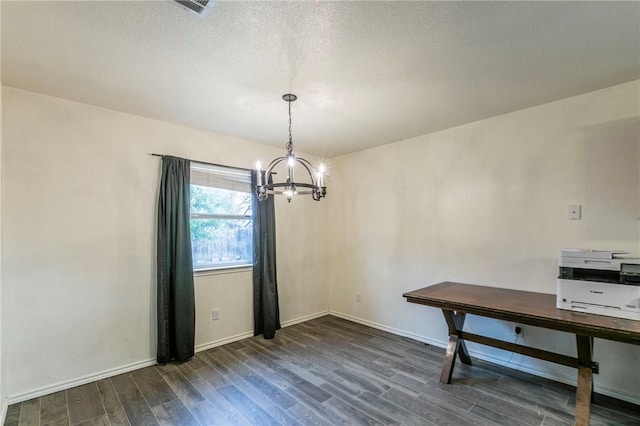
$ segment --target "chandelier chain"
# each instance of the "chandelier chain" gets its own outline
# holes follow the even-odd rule
[[[292,155],[293,144],[292,141],[292,127],[291,106],[291,100],[289,100],[288,103],[288,108],[289,120],[288,122],[289,126],[288,131],[289,129],[289,138],[286,147],[287,150],[289,155]]]

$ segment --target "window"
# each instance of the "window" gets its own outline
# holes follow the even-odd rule
[[[251,208],[252,200],[250,171],[191,162],[191,175],[190,195],[191,199],[190,212],[190,220],[193,266],[195,271],[246,266],[252,266],[252,229]]]

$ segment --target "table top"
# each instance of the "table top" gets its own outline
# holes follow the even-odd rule
[[[640,345],[640,321],[631,320],[559,309],[556,308],[556,295],[451,282],[443,282],[428,287],[408,292],[403,295],[409,302],[498,319],[594,337]]]

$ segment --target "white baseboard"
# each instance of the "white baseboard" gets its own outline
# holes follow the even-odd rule
[[[46,386],[19,394],[10,396],[0,401],[0,417],[3,425],[8,405],[17,403],[56,392],[129,372],[156,364],[156,359],[149,359],[88,375],[78,378]],[[331,315],[397,335],[410,338],[431,345],[444,348],[447,342],[436,340],[423,336],[335,311],[324,311],[287,321],[281,324],[283,328],[324,316]],[[552,380],[575,386],[576,382],[576,377],[554,374],[525,365],[519,364],[508,364],[506,359],[494,357],[478,351],[470,351],[474,357]],[[636,395],[605,386],[600,386],[596,384],[595,389],[598,393],[635,404],[640,405],[640,398]],[[199,345],[194,350],[198,352],[233,342],[253,337],[253,332],[247,332]]]
[[[195,352],[200,352],[230,343],[248,338],[253,337],[253,332],[245,332],[236,335],[221,339],[213,341],[198,345],[195,348]]]
[[[570,385],[576,386],[577,376],[572,376],[552,373],[529,366],[521,364],[509,364],[508,359],[495,357],[482,352],[470,350],[470,354],[479,359],[534,375]],[[370,321],[359,318],[346,314],[330,310],[329,315],[335,316],[341,318],[400,336],[407,337],[437,347],[446,348],[448,342],[435,340],[430,338]],[[594,388],[595,392],[621,400],[635,404],[640,406],[640,396],[604,385],[594,384]]]
[[[308,315],[291,320],[280,323],[283,328],[287,327],[304,322],[319,318],[325,316],[329,315],[329,311],[327,309],[326,311],[322,311],[317,313]]]
[[[195,352],[203,351],[230,343],[248,338],[255,336],[252,330],[222,339],[217,340],[201,344],[195,347]],[[328,315],[328,311],[323,311],[322,312],[311,314],[291,320],[280,323],[282,328],[288,327],[293,325]]]
[[[7,398],[9,405],[35,398],[56,392],[68,389],[96,381],[104,379],[157,364],[155,358],[141,361],[91,374],[85,376],[35,389],[15,395],[12,395]]]
[[[432,339],[409,332],[362,319],[346,314],[334,311],[330,311],[329,314],[334,316],[354,322],[397,335],[410,338],[431,345],[439,347],[446,347],[448,343]]]
[[[88,375],[74,379],[42,387],[18,394],[10,396],[2,401],[1,413],[2,415],[2,424],[4,424],[4,418],[8,405],[14,404],[63,390],[68,389],[89,383],[157,364],[155,359],[149,359]],[[195,347],[195,353],[248,338],[253,337],[253,331],[247,332],[199,345]],[[328,315],[328,311],[325,311],[308,315],[281,323],[282,327],[286,327],[317,318]]]
[[[559,374],[555,374],[526,365],[520,364],[515,364],[505,365],[505,360],[497,360],[497,358],[490,357],[475,351],[476,356],[481,359],[497,364],[504,365],[508,368],[512,368],[521,371],[534,375],[570,385],[576,386],[577,376],[572,376]],[[600,394],[631,403],[636,405],[640,405],[640,395],[627,392],[594,382],[594,391],[598,394]]]

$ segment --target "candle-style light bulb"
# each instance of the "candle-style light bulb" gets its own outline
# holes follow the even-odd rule
[[[287,159],[288,168],[287,173],[288,171],[288,176],[289,182],[293,182],[294,180],[294,172],[295,160],[294,155],[290,154]]]
[[[323,164],[320,164],[319,167],[317,175],[317,180],[318,178],[317,185],[319,187],[324,187],[324,176],[325,168]]]

